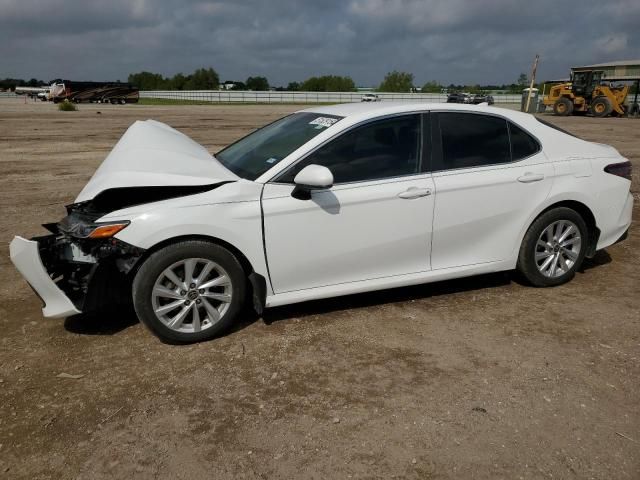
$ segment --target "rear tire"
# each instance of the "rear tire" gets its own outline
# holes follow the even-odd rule
[[[567,97],[562,97],[556,101],[553,107],[554,114],[560,116],[566,116],[570,115],[573,111],[573,104]]]
[[[605,117],[611,114],[613,107],[610,100],[606,97],[600,96],[594,99],[591,104],[591,113],[596,117]]]
[[[538,287],[547,287],[560,285],[571,280],[583,261],[588,245],[588,228],[582,217],[574,210],[564,207],[558,207],[543,213],[532,223],[523,239],[518,257],[517,270],[531,285]]]
[[[169,245],[151,254],[143,264],[134,278],[132,293],[135,311],[143,324],[155,335],[165,342],[174,343],[191,343],[211,339],[228,328],[236,319],[244,304],[246,287],[246,276],[240,263],[233,254],[221,246],[201,240],[188,240]]]

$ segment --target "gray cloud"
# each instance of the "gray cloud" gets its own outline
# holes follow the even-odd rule
[[[308,1],[298,0],[247,1],[157,0],[114,0],[104,1],[60,0],[0,0],[0,76],[110,80],[125,80],[129,73],[146,70],[172,75],[180,71],[188,73],[202,66],[213,66],[223,79],[245,79],[250,75],[266,75],[275,86],[321,74],[350,74],[359,85],[377,85],[387,71],[395,69],[413,72],[418,85],[430,79],[446,83],[501,83],[514,81],[520,72],[528,72],[534,53],[541,53],[540,77],[546,78],[567,76],[569,66],[638,57],[640,41],[640,3],[635,0],[612,0],[605,5],[591,0],[560,2],[549,0],[534,2],[507,0],[341,0]]]

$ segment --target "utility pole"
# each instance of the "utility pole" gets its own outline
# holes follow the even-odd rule
[[[525,108],[525,112],[529,112],[530,103],[532,94],[532,90],[535,83],[536,72],[539,59],[539,55],[537,54],[536,54],[532,68],[531,79]]]

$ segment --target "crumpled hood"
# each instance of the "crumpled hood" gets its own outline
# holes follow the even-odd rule
[[[76,198],[75,203],[91,200],[101,192],[112,188],[154,186],[185,186],[204,185],[227,181],[234,181],[240,178],[219,163],[205,148],[182,133],[160,122],[152,120],[134,122],[124,134]]]

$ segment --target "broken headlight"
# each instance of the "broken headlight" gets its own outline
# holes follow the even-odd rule
[[[130,221],[120,221],[101,223],[95,223],[87,219],[80,215],[70,214],[57,224],[57,228],[62,232],[72,237],[84,239],[103,239],[112,237],[123,229],[129,225]]]

